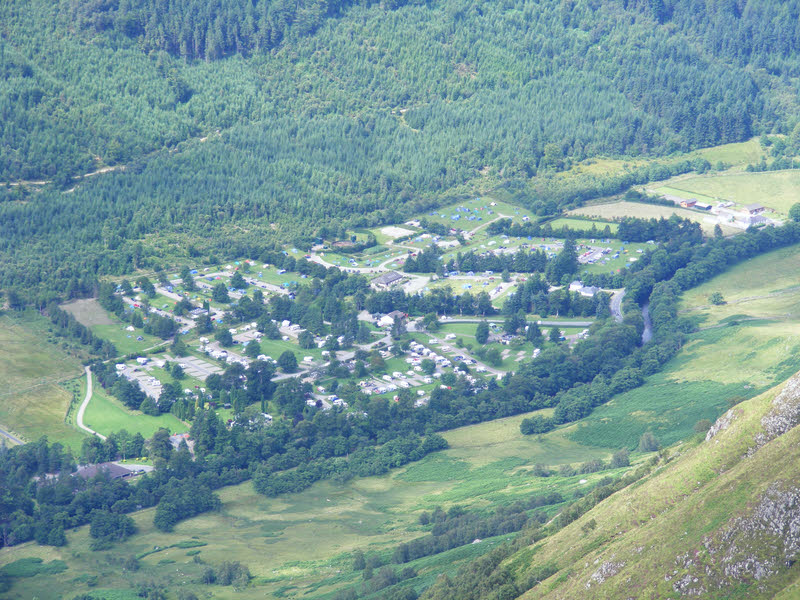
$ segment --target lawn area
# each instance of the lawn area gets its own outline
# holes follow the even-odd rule
[[[761,161],[761,158],[766,156],[766,152],[762,147],[758,138],[753,138],[745,142],[732,143],[694,151],[689,156],[690,160],[694,154],[709,161],[712,165],[720,161],[734,167],[742,167],[748,164],[755,164]]]
[[[491,221],[502,215],[510,218],[516,222],[522,222],[523,217],[536,218],[531,212],[519,206],[497,200],[489,196],[480,197],[426,212],[417,216],[418,219],[424,218],[431,222],[441,223],[445,225],[470,231]],[[494,202],[494,207],[490,204]]]
[[[776,250],[749,260],[704,284],[685,293],[680,309],[683,313],[693,316],[700,315],[703,319],[703,325],[708,326],[733,317],[796,320],[800,318],[800,245]],[[717,306],[710,304],[709,297],[714,291],[722,294],[725,304]]]
[[[587,418],[571,427],[573,431],[571,437],[575,442],[634,448],[641,434],[650,429],[664,445],[669,445],[691,434],[693,426],[701,419],[714,420],[733,403],[756,395],[787,378],[800,368],[800,325],[795,324],[788,330],[785,325],[773,323],[711,329],[692,334],[680,354],[669,363],[664,371],[650,377],[643,386],[617,396],[608,403],[598,408]]]
[[[93,379],[93,395],[84,414],[84,422],[86,426],[104,435],[124,429],[131,433],[140,433],[146,438],[151,437],[155,431],[162,427],[166,428],[172,433],[179,433],[188,431],[188,426],[171,414],[163,414],[157,417],[146,415],[138,411],[132,411],[128,409],[120,402],[105,392],[96,379]]]
[[[594,158],[578,163],[569,170],[558,174],[559,177],[568,178],[572,175],[583,174],[588,174],[608,176],[629,172],[633,169],[641,167],[653,162],[668,164],[698,158],[703,158],[707,160],[713,165],[721,161],[732,168],[741,170],[748,164],[757,164],[766,154],[758,138],[753,138],[745,142],[726,144],[709,148],[699,149],[687,154],[679,153],[671,157],[661,158],[654,161],[630,159],[626,160],[606,158]]]
[[[138,353],[157,345],[164,343],[162,339],[145,333],[140,328],[133,331],[127,331],[126,329],[129,325],[115,319],[115,323],[108,325],[95,325],[91,327],[92,332],[101,338],[109,341],[114,344],[119,355],[125,355]],[[143,337],[141,341],[137,340],[137,337]]]
[[[740,207],[752,203],[758,203],[774,210],[785,217],[792,205],[800,201],[800,171],[794,170],[787,171],[761,172],[724,173],[673,180],[668,183],[674,194],[680,196],[692,196],[702,200],[699,195],[703,195],[710,202],[717,202],[723,200],[734,202]],[[662,187],[655,190],[660,191]]]
[[[611,222],[589,220],[587,219],[560,218],[549,222],[550,226],[555,229],[565,226],[575,230],[590,230],[594,227],[601,231],[605,229],[607,225],[612,234],[616,233],[618,228],[618,224]]]
[[[78,359],[48,339],[49,321],[34,313],[11,313],[0,316],[0,380],[3,384],[0,394],[0,426],[24,440],[35,440],[45,434],[52,440],[79,447],[83,435],[64,422],[72,397],[59,383],[80,376],[82,368]]]
[[[569,215],[589,216],[604,220],[626,217],[633,217],[645,219],[660,218],[668,218],[674,214],[684,218],[690,219],[699,223],[705,234],[713,235],[714,224],[704,222],[706,215],[699,212],[681,208],[642,203],[621,201],[604,204],[591,205],[569,211]],[[724,234],[728,235],[742,231],[726,226],[722,226]]]

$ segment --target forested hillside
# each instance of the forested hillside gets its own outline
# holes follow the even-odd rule
[[[543,198],[542,177],[591,156],[653,156],[747,138],[760,132],[792,130],[797,91],[791,79],[797,64],[797,2],[538,2],[523,0],[477,5],[459,0],[423,3],[271,2],[165,2],[8,0],[0,8],[0,181],[54,180],[52,187],[14,186],[1,191],[0,216],[4,224],[0,286],[32,291],[46,276],[62,293],[72,279],[106,273],[124,273],[141,263],[150,233],[192,235],[198,251],[227,254],[231,243],[256,245],[308,236],[316,224],[335,218],[353,225],[390,221],[441,201],[443,195],[509,184],[530,207],[572,202],[569,189]],[[83,179],[72,194],[72,176],[110,166],[125,167],[124,172]],[[614,190],[597,181],[598,194]]]
[[[774,75],[792,74],[797,56],[796,6],[760,1],[746,3],[743,11],[735,3],[669,2],[505,2],[479,6],[455,0],[430,3],[349,5],[345,2],[138,2],[73,0],[56,3],[11,1],[2,6],[3,155],[0,161],[0,177],[11,180],[90,170],[93,164],[128,161],[152,149],[240,123],[268,121],[270,130],[289,131],[310,118],[326,120],[335,114],[363,119],[370,133],[383,120],[396,136],[402,127],[418,130],[442,184],[465,179],[483,166],[529,175],[541,167],[557,167],[566,158],[598,154],[648,154],[745,139],[755,129],[770,128],[786,108],[775,92],[793,90]],[[418,173],[427,160],[424,154],[413,157]],[[290,114],[292,123],[273,120]],[[343,142],[344,131],[330,141]]]

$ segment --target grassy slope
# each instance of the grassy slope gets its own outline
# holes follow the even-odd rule
[[[710,441],[677,449],[675,459],[643,482],[616,494],[539,546],[523,552],[516,564],[521,576],[537,565],[553,561],[562,570],[526,594],[524,598],[625,598],[629,597],[652,598],[677,597],[672,583],[689,572],[711,588],[715,580],[706,581],[699,568],[683,568],[684,560],[677,557],[688,553],[711,565],[722,556],[719,551],[710,557],[704,550],[706,540],[719,545],[719,534],[734,517],[747,514],[769,485],[777,481],[796,482],[800,474],[800,428],[796,428],[766,445],[748,459],[742,457],[753,444],[753,435],[762,429],[761,419],[769,408],[780,386],[731,409],[734,416],[731,426]],[[703,596],[723,598],[770,597],[798,574],[796,567],[759,586],[726,587]],[[590,578],[604,562],[623,564],[618,573],[601,584],[589,584]],[[593,518],[597,525],[588,535],[581,528]]]
[[[0,392],[0,426],[16,434],[24,440],[34,440],[45,434],[53,441],[58,440],[71,446],[80,445],[82,434],[64,423],[72,397],[59,383],[80,376],[81,370],[78,360],[47,339],[47,326],[44,320],[36,315],[8,314],[0,317],[0,381],[2,385]]]
[[[645,385],[618,396],[573,427],[572,440],[596,445],[633,447],[642,433],[649,428],[667,445],[691,434],[692,426],[700,419],[715,419],[733,401],[754,396],[784,380],[800,368],[800,291],[796,277],[800,263],[800,244],[791,247],[774,251],[745,262],[704,284],[685,293],[680,308],[682,315],[692,318],[702,329],[690,335],[682,351],[659,373],[650,377]],[[713,307],[707,297],[715,291],[721,292],[729,304]]]

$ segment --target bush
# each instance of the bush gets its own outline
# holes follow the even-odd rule
[[[598,472],[604,469],[605,467],[604,463],[598,459],[593,459],[595,460],[588,461],[582,464],[580,468],[580,474],[586,474]]]
[[[702,419],[697,422],[694,427],[694,431],[697,433],[705,433],[711,428],[712,424],[710,420],[706,419]]]
[[[612,455],[611,466],[613,468],[617,468],[626,467],[630,466],[629,451],[626,449],[621,449]]]
[[[520,432],[525,435],[538,434],[549,432],[555,428],[555,424],[552,419],[543,417],[540,415],[534,415],[534,416],[523,420],[520,425]]]
[[[638,446],[638,450],[641,452],[654,452],[659,450],[660,444],[657,439],[652,433],[648,431],[643,434],[640,438]]]

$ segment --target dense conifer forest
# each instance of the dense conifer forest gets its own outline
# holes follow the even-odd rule
[[[523,202],[547,212],[589,196],[618,191],[627,183],[593,175],[576,187],[555,184],[546,177],[591,156],[655,156],[749,138],[753,133],[791,131],[796,104],[797,8],[793,3],[672,1],[506,2],[477,6],[466,2],[193,2],[78,0],[55,2],[11,0],[0,6],[0,181],[52,181],[51,186],[25,185],[4,186],[0,208],[4,229],[0,251],[3,285],[35,298],[43,288],[88,292],[99,273],[124,273],[148,263],[146,237],[155,233],[194,236],[190,252],[232,254],[231,244],[256,245],[269,237],[302,242],[314,225],[336,219],[354,226],[394,221],[441,201],[455,190],[506,185]],[[121,171],[77,181],[71,177],[110,167]],[[637,173],[641,181],[657,173]]]

